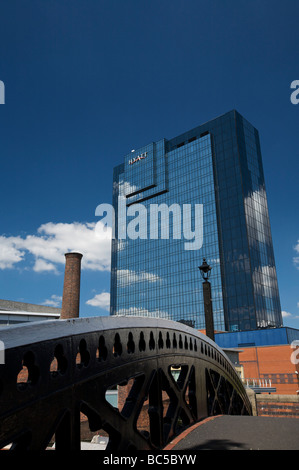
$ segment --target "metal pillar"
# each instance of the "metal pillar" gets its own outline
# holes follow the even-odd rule
[[[210,339],[215,340],[214,329],[213,311],[212,307],[211,290],[211,286],[210,282],[204,280],[203,285],[203,290],[204,306],[205,316],[206,334]]]
[[[215,342],[214,326],[213,313],[212,304],[211,289],[211,285],[209,281],[208,281],[212,267],[208,265],[204,257],[202,265],[198,267],[204,280],[203,285],[203,289],[204,307],[205,315],[206,335]]]

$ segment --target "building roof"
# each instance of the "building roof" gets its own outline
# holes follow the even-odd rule
[[[3,316],[12,316],[16,315],[25,316],[41,316],[53,318],[56,318],[60,316],[60,314],[59,312],[55,313],[49,312],[50,313],[44,312],[36,312],[22,311],[18,311],[4,310],[0,309],[0,315]]]
[[[299,330],[297,329],[286,327],[282,327],[278,328],[272,328],[253,330],[245,331],[227,332],[215,333],[215,342],[222,348],[242,348],[258,346],[287,345],[298,339],[299,341]]]
[[[47,306],[13,301],[0,299],[0,328],[6,327],[20,323],[24,323],[38,321],[59,319],[60,317],[61,309],[59,308]]]
[[[28,303],[9,300],[0,299],[0,310],[3,311],[16,311],[36,313],[50,313],[57,314],[61,312],[61,308],[53,307],[45,305],[40,305]]]

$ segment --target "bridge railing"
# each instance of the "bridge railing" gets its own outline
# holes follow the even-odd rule
[[[271,379],[259,378],[260,379],[254,378],[243,378],[242,381],[244,385],[248,388],[250,388],[256,392],[254,393],[276,393],[276,387],[272,385],[272,383]]]
[[[0,448],[9,448],[16,451],[31,450],[40,452],[48,448],[50,442],[55,442],[55,451],[80,450],[82,414],[86,417],[90,431],[95,433],[104,432],[109,438],[107,450],[161,449],[184,428],[206,417],[221,414],[251,414],[251,406],[243,385],[231,362],[221,349],[207,337],[194,329],[173,321],[136,317],[100,317],[69,320],[46,321],[2,329],[0,335],[5,347],[5,363],[0,365]],[[109,403],[109,390],[118,388],[118,408]]]

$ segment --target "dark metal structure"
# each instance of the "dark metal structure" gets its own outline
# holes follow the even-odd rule
[[[194,329],[177,322],[151,318],[131,317],[100,317],[38,322],[30,325],[16,326],[1,330],[1,339],[5,346],[5,364],[0,365],[0,448],[7,447],[16,451],[32,450],[42,452],[54,438],[56,451],[80,450],[80,416],[87,417],[90,431],[104,431],[109,437],[107,451],[161,449],[184,428],[206,417],[219,414],[251,415],[251,406],[241,380],[225,353],[211,340]],[[107,392],[117,385],[120,397],[122,389],[126,392],[123,402],[116,408],[107,401]]]
[[[210,339],[215,340],[213,315],[212,300],[211,285],[208,279],[209,279],[212,267],[207,263],[204,257],[202,265],[198,267],[204,280],[203,285],[204,313],[205,311],[205,324],[206,334]]]

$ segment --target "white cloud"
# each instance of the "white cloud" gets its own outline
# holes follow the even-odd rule
[[[106,292],[101,292],[103,293],[95,295],[92,299],[91,299],[86,302],[87,305],[89,305],[102,308],[105,310],[109,311],[110,309],[110,293]]]
[[[62,296],[60,296],[53,294],[50,299],[45,300],[42,304],[42,305],[56,307],[60,307],[62,299]]]
[[[290,317],[293,319],[299,319],[299,315],[294,315],[291,313],[284,311],[282,311],[282,316],[283,318]]]
[[[57,265],[65,265],[65,253],[72,251],[76,251],[83,254],[82,263],[82,269],[98,271],[109,271],[110,267],[111,239],[112,229],[108,227],[106,231],[103,230],[103,223],[100,221],[96,223],[81,223],[77,222],[69,223],[54,223],[50,222],[42,225],[37,229],[37,234],[32,235],[28,235],[24,238],[20,237],[12,237],[0,236],[0,269],[12,268],[18,263],[25,260],[27,254],[33,255],[35,259],[33,270],[37,272],[46,271],[57,272]]]
[[[57,273],[57,270],[54,264],[52,263],[50,263],[42,259],[37,259],[34,264],[33,269],[35,272],[39,272],[52,271],[56,273]]]
[[[0,269],[4,269],[11,268],[17,263],[19,263],[23,259],[25,252],[16,247],[18,241],[18,237],[10,237],[6,238],[5,236],[0,236]]]

